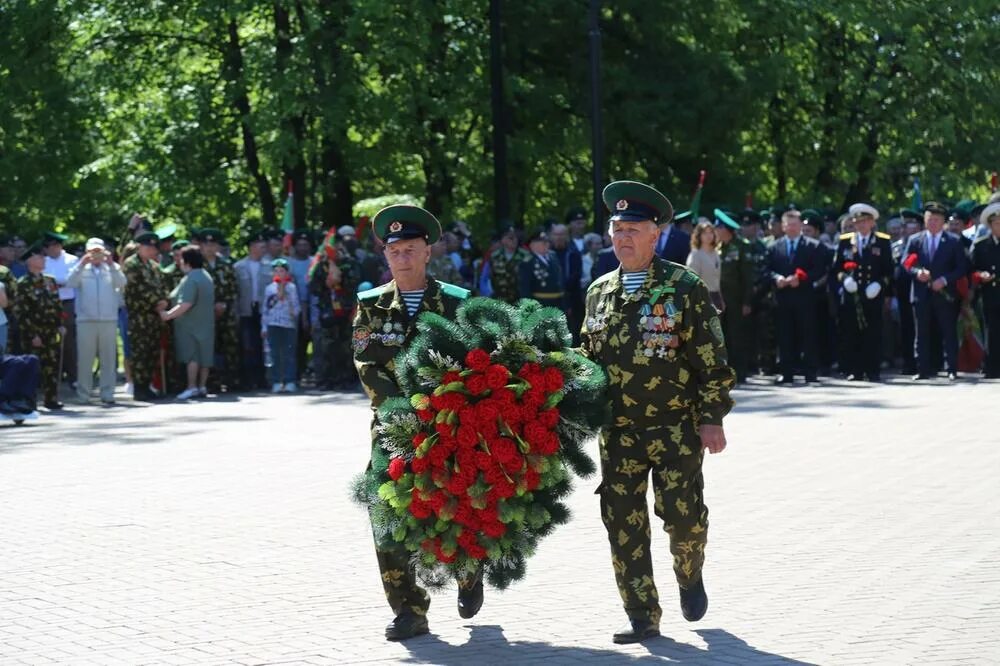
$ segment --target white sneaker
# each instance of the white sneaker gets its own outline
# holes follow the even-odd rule
[[[177,395],[177,400],[188,400],[198,395],[200,391],[196,388],[189,388]]]
[[[129,396],[133,396],[134,392],[133,384],[131,383],[126,383],[124,386],[124,393]]]
[[[282,385],[279,383],[275,383],[272,387],[272,392],[273,394],[277,394],[281,392],[282,390]]]
[[[291,382],[285,385],[285,392],[291,393],[297,391],[297,385],[293,382]]]

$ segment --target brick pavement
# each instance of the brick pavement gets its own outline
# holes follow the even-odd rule
[[[65,417],[44,417],[32,427],[0,427],[0,664],[190,664],[465,663],[944,664],[1000,664],[1000,547],[998,415],[1000,384],[947,384],[828,385],[784,390],[757,383],[737,392],[739,407],[727,422],[730,450],[705,465],[712,523],[706,578],[712,605],[703,622],[686,624],[678,612],[663,533],[654,534],[666,637],[643,646],[614,647],[609,636],[623,621],[591,479],[579,484],[571,502],[575,519],[544,541],[524,581],[502,594],[488,589],[483,611],[471,622],[457,618],[453,590],[434,596],[430,614],[432,634],[400,646],[380,637],[390,614],[382,596],[366,516],[347,499],[347,483],[366,461],[367,406],[361,396],[265,396],[192,404],[75,408]]]

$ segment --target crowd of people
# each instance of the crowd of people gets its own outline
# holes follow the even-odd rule
[[[63,234],[49,232],[33,245],[14,235],[0,235],[0,352],[6,356],[33,355],[40,359],[43,405],[60,410],[60,383],[68,383],[81,403],[93,403],[95,368],[99,401],[114,404],[121,348],[126,393],[141,401],[200,398],[212,392],[251,391],[294,392],[305,386],[323,390],[352,390],[359,385],[352,358],[352,324],[358,294],[390,279],[381,242],[362,224],[341,226],[320,236],[306,229],[287,233],[274,229],[248,235],[234,256],[221,230],[204,228],[181,240],[174,225],[155,227],[145,218],[134,214],[122,239],[93,238],[73,246]],[[884,371],[899,371],[920,381],[943,371],[954,381],[959,371],[1000,378],[1000,287],[995,276],[1000,259],[1000,195],[985,204],[947,207],[932,201],[918,210],[901,210],[884,221],[877,209],[861,202],[839,216],[791,205],[764,210],[715,211],[711,219],[682,212],[662,227],[656,250],[659,257],[689,267],[701,276],[721,317],[730,358],[740,383],[759,373],[787,385],[799,374],[809,383],[824,375],[879,382]],[[511,226],[498,231],[487,248],[478,247],[465,223],[454,223],[431,248],[429,276],[511,304],[526,297],[563,310],[575,339],[583,325],[584,299],[590,282],[619,267],[607,234],[592,233],[587,210],[571,209],[562,222],[551,220],[527,234]]]

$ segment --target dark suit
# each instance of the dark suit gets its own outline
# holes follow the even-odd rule
[[[671,225],[666,229],[662,231],[656,247],[657,255],[664,259],[678,264],[685,265],[691,248],[691,242],[690,235]]]
[[[574,340],[574,344],[578,343],[579,333],[582,327],[584,306],[584,293],[581,285],[582,269],[582,256],[571,241],[566,248],[552,250],[559,262],[565,285],[565,301],[567,321]]]
[[[957,338],[957,322],[959,307],[959,297],[955,286],[958,280],[968,273],[968,264],[963,245],[958,238],[946,232],[940,234],[937,249],[931,257],[931,238],[928,230],[910,236],[901,256],[904,263],[911,254],[917,254],[917,261],[909,271],[913,277],[910,300],[913,306],[917,332],[916,339],[916,349],[918,372],[925,375],[930,374],[932,365],[930,341],[932,322],[940,329],[948,372],[957,372],[958,343]],[[921,267],[931,272],[931,279],[925,283],[916,279],[916,273]],[[942,276],[948,284],[939,292],[935,293],[929,285]]]
[[[806,279],[796,287],[775,288],[776,314],[779,354],[779,371],[786,381],[790,381],[801,358],[801,366],[807,381],[815,381],[817,372],[816,341],[816,290],[813,285],[827,273],[827,265],[818,241],[799,235],[794,252],[789,255],[789,242],[784,238],[778,240],[768,249],[767,270],[773,285],[778,276],[793,276],[798,268],[806,273]]]
[[[972,261],[974,271],[986,271],[994,275],[993,281],[981,283],[978,288],[982,301],[982,306],[986,325],[987,355],[985,366],[985,373],[988,378],[1000,378],[1000,279],[997,275],[1000,270],[1000,242],[991,234],[976,241],[973,248]]]
[[[916,333],[914,315],[911,301],[912,275],[903,268],[901,263],[904,258],[902,254],[909,238],[902,238],[892,243],[894,268],[893,290],[898,306],[900,323],[899,328],[900,355],[902,359],[902,370],[904,374],[914,374],[917,370],[916,366],[915,343]]]
[[[870,235],[864,245],[859,234],[853,233],[841,235],[834,266],[837,278],[840,285],[840,317],[847,365],[846,372],[858,376],[866,373],[870,379],[877,380],[880,375],[883,313],[884,303],[889,291],[894,268],[890,238],[885,234],[876,231]],[[853,295],[841,286],[849,274],[856,281],[858,289]],[[880,293],[870,300],[865,293],[870,284],[880,284]],[[845,271],[844,264],[851,261],[859,265],[852,272]]]

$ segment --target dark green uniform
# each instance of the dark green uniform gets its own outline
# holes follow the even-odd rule
[[[750,318],[743,313],[743,307],[751,305],[757,269],[752,254],[751,243],[745,239],[734,235],[732,241],[720,246],[721,266],[720,287],[725,306],[722,318],[722,324],[730,363],[736,372],[737,381],[746,381],[749,351],[747,336],[748,325]]]
[[[38,355],[41,366],[41,384],[45,403],[57,403],[58,393],[58,371],[60,347],[59,335],[62,324],[62,306],[58,293],[58,285],[53,277],[39,273],[33,274],[29,272],[19,279],[16,286],[17,298],[14,304],[14,313],[18,323],[21,353]],[[40,347],[33,344],[36,337],[41,341]]]
[[[395,357],[417,334],[416,319],[421,312],[434,312],[450,319],[454,318],[458,307],[469,294],[467,290],[429,278],[420,309],[411,318],[394,282],[358,294],[358,310],[354,321],[353,338],[354,359],[358,374],[375,410],[388,398],[402,395],[394,374]],[[429,604],[429,596],[417,583],[413,569],[409,562],[410,555],[402,546],[393,550],[380,550],[377,543],[376,551],[385,593],[392,610],[398,615],[405,607],[420,615],[425,615]],[[377,418],[372,416],[372,445]]]
[[[222,303],[225,307],[221,314],[217,313],[215,325],[215,341],[216,357],[222,356],[221,368],[213,368],[211,372],[215,375],[211,383],[215,386],[225,385],[230,390],[235,389],[240,367],[240,350],[237,329],[236,309],[237,293],[237,285],[235,273],[231,263],[222,256],[217,256],[213,262],[205,261],[204,267],[211,277],[215,286],[215,304]]]
[[[748,340],[749,357],[748,371],[760,371],[766,374],[773,374],[777,369],[776,348],[775,301],[772,287],[773,281],[767,268],[768,242],[756,239],[750,241],[750,249],[749,256],[753,262],[755,275],[751,303],[752,309]],[[768,241],[774,241],[769,236]]]
[[[316,346],[313,351],[314,371],[318,385],[324,389],[356,387],[355,372],[352,362],[352,319],[355,299],[361,271],[358,262],[339,253],[337,264],[341,274],[341,283],[339,289],[332,289],[327,285],[328,265],[329,259],[325,258],[318,261],[311,273],[309,283],[310,292],[316,299],[318,321],[314,323],[316,327]]]
[[[685,267],[656,258],[649,268],[644,284],[632,294],[625,294],[619,269],[600,277],[588,289],[581,343],[583,352],[607,370],[612,401],[612,423],[600,435],[602,481],[600,489],[602,519],[608,531],[616,580],[629,618],[658,623],[661,613],[653,577],[646,493],[651,471],[655,510],[669,535],[675,575],[680,586],[687,587],[700,580],[708,527],[708,512],[703,500],[702,449],[698,428],[702,424],[720,425],[733,404],[728,394],[736,375],[728,365],[721,324],[704,283]]]
[[[565,279],[562,273],[562,269],[555,253],[550,251],[546,255],[544,259],[533,253],[528,253],[527,258],[518,266],[519,289],[520,297],[535,299],[545,306],[556,307],[562,309],[565,305]]]
[[[503,248],[499,248],[490,255],[489,264],[490,273],[489,277],[492,290],[492,297],[515,305],[520,298],[518,271],[519,266],[532,255],[520,247],[508,258]]]
[[[137,395],[144,394],[151,382],[160,362],[161,337],[165,327],[156,309],[158,302],[167,300],[167,291],[164,286],[161,270],[158,263],[154,261],[143,261],[137,253],[125,260],[123,271],[127,280],[124,291],[124,298],[127,309],[133,379]]]

